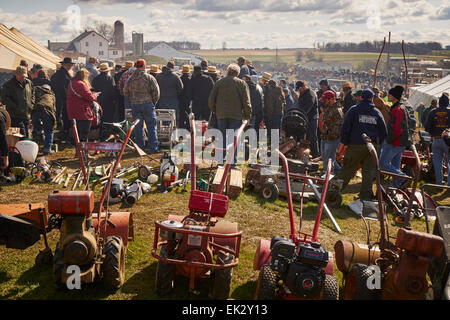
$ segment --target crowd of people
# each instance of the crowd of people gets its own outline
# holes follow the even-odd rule
[[[74,70],[74,63],[71,58],[64,58],[59,69],[50,79],[42,67],[30,71],[25,60],[18,66],[12,78],[1,87],[1,100],[9,113],[12,127],[19,127],[23,135],[42,142],[44,154],[52,153],[55,126],[61,133],[61,137],[69,136],[72,120],[75,120],[80,140],[87,141],[91,129],[95,126],[102,128],[101,122],[119,122],[125,120],[125,110],[130,109],[133,119],[141,120],[135,130],[136,142],[139,147],[152,153],[159,152],[158,143],[156,109],[175,109],[177,128],[189,128],[188,115],[191,109],[196,119],[208,121],[210,126],[219,129],[225,138],[227,129],[238,129],[243,120],[248,120],[251,128],[281,129],[283,116],[291,109],[300,109],[306,116],[308,124],[307,137],[313,158],[321,158],[325,166],[331,158],[336,181],[342,180],[344,189],[360,166],[362,170],[361,199],[370,199],[374,197],[372,190],[375,167],[361,135],[366,133],[378,148],[381,169],[403,176],[401,169],[402,152],[412,144],[412,132],[416,129],[416,121],[413,109],[405,103],[405,94],[403,86],[395,86],[385,93],[380,88],[364,86],[366,74],[361,74],[360,84],[366,88],[355,92],[351,82],[344,83],[341,88],[331,88],[326,78],[311,84],[311,77],[289,83],[285,80],[275,81],[270,73],[257,71],[250,60],[240,56],[236,62],[227,66],[223,76],[216,66],[212,66],[205,60],[198,66],[185,65],[178,69],[172,60],[162,67],[155,65],[147,66],[146,60],[129,61],[112,69],[107,63],[98,64],[98,59],[91,57],[85,67]],[[433,161],[436,174],[436,183],[443,184],[443,160],[450,162],[449,149],[443,138],[450,126],[450,110],[448,106],[448,95],[444,94],[427,109],[422,106],[418,107],[419,122],[433,137]],[[338,148],[343,144],[346,149],[342,168],[335,160]],[[395,178],[392,182],[393,186],[401,188],[406,186],[405,179]],[[104,132],[100,128],[100,139],[106,139]],[[144,134],[144,123],[147,129],[147,143]],[[315,72],[314,79],[323,74]],[[29,132],[31,121],[33,130]]]

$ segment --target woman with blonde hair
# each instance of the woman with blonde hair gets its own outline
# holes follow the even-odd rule
[[[82,67],[75,75],[71,81],[67,90],[67,114],[69,120],[76,120],[77,128],[80,141],[86,141],[90,130],[92,120],[94,119],[94,114],[91,105],[93,101],[97,102],[98,93],[91,93],[91,85],[88,79],[89,75],[89,71]]]

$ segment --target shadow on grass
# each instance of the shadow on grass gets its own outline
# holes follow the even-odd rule
[[[254,294],[256,290],[257,282],[258,281],[249,281],[235,288],[230,297],[231,298],[237,300],[251,300],[254,298]]]

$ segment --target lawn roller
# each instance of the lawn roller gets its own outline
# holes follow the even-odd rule
[[[109,192],[115,174],[129,140],[131,133],[139,120],[136,120],[129,129],[127,135],[120,147],[118,156],[110,173],[108,182],[102,193],[97,212],[94,212],[94,193],[90,191],[55,191],[48,196],[49,224],[60,230],[60,237],[56,246],[53,263],[53,273],[55,282],[59,288],[66,284],[73,266],[80,267],[80,282],[85,283],[90,283],[101,279],[107,289],[116,289],[124,284],[126,251],[128,242],[134,239],[133,221],[131,212],[109,212],[107,200],[105,211],[103,211],[103,205]],[[79,154],[83,148],[89,149],[88,143],[83,144],[77,144]],[[77,136],[76,127],[74,127],[76,138]],[[81,155],[79,160],[84,161]]]
[[[344,276],[345,281],[344,298],[350,300],[370,300],[374,299],[393,300],[412,300],[423,299],[428,289],[428,283],[426,277],[427,270],[431,260],[441,255],[443,248],[443,239],[438,236],[410,230],[410,213],[413,206],[414,198],[410,196],[407,210],[402,228],[398,230],[395,244],[391,242],[388,227],[380,176],[383,174],[405,179],[414,180],[411,194],[415,194],[417,186],[417,179],[382,171],[379,166],[377,152],[367,135],[363,134],[364,139],[376,165],[376,176],[378,207],[378,220],[380,224],[380,234],[379,241],[375,243],[370,243],[370,229],[364,217],[362,217],[366,226],[368,240],[366,245],[347,241],[338,241],[334,246],[337,266]]]
[[[285,176],[299,179],[323,182],[323,191],[320,200],[312,235],[302,232],[302,218],[303,204],[301,200],[300,213],[300,225],[298,237],[295,229],[294,214],[290,179],[285,179],[289,211],[291,232],[289,238],[275,236],[271,240],[261,239],[258,247],[255,253],[253,266],[254,270],[260,270],[255,296],[259,300],[288,299],[311,299],[338,300],[339,290],[337,281],[333,274],[333,255],[320,245],[317,238],[319,226],[326,197],[331,170],[331,158],[329,162],[325,178],[320,178],[294,174],[290,174],[287,159],[278,149],[279,156],[282,160]]]
[[[433,296],[434,299],[450,300],[450,206],[440,206],[435,209],[436,221],[434,225],[433,234],[442,237],[444,241],[444,249],[441,256],[432,259],[429,266],[428,273],[432,282]],[[422,194],[425,194],[425,188],[443,189],[450,190],[450,186],[446,186],[431,184],[425,184],[421,186]],[[430,231],[428,217],[428,211],[427,203],[425,203],[425,215],[427,231],[429,233]]]
[[[174,287],[175,275],[180,275],[189,279],[189,290],[193,291],[199,279],[212,278],[213,282],[209,295],[215,299],[227,299],[230,291],[232,274],[232,268],[238,265],[242,231],[238,230],[238,224],[233,222],[221,221],[217,218],[224,218],[228,209],[228,197],[222,194],[238,142],[248,121],[244,121],[234,137],[234,144],[227,156],[224,173],[217,193],[196,190],[195,137],[195,120],[192,112],[189,117],[191,130],[191,193],[189,203],[189,212],[188,216],[169,215],[167,220],[162,222],[156,221],[153,247],[151,252],[152,256],[158,260],[156,275],[156,293],[161,296],[169,294]]]

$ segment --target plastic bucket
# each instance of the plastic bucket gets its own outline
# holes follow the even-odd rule
[[[38,152],[39,148],[38,144],[32,141],[27,140],[23,140],[16,143],[16,147],[20,152],[23,159],[28,162],[34,163],[36,159]]]

